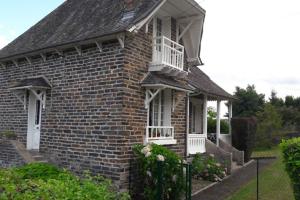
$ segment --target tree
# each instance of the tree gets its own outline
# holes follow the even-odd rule
[[[282,119],[276,108],[270,103],[266,103],[263,110],[257,113],[258,124],[257,129],[256,143],[256,147],[265,148],[271,148],[272,146],[272,140],[277,133],[279,132],[282,127]]]
[[[208,133],[216,133],[216,126],[217,120],[216,122],[217,113],[214,107],[208,107],[208,120],[207,118],[208,125],[207,127]],[[220,130],[222,134],[228,134],[229,132],[229,125],[228,120],[225,119],[221,119],[220,126]]]
[[[285,105],[288,107],[294,107],[295,105],[295,101],[293,96],[286,96],[285,99]]]
[[[284,106],[284,100],[282,98],[278,98],[277,96],[277,92],[274,90],[272,90],[271,95],[270,99],[269,97],[269,101],[273,106],[277,107],[281,107]]]
[[[256,90],[254,85],[248,85],[246,89],[240,88],[241,87],[236,87],[236,92],[235,90],[234,97],[238,99],[237,100],[233,102],[233,116],[238,117],[249,117],[256,116],[256,113],[263,110],[265,102],[265,95],[263,94],[258,94]]]

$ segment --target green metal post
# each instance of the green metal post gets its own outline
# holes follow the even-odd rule
[[[189,197],[189,200],[191,200],[192,186],[192,165],[191,164],[187,165],[189,166],[189,177],[188,175],[189,179],[189,189],[188,193]]]
[[[186,198],[185,196],[186,200],[188,200],[188,189],[189,191],[188,186],[188,179],[189,175],[188,177],[189,171],[188,173],[189,169],[188,165],[184,165],[186,170],[185,179],[186,184],[185,182],[186,186],[185,184],[185,194]]]
[[[163,165],[161,161],[158,161],[157,164],[158,175],[157,179],[158,177],[157,190],[157,200],[162,200],[162,185],[163,179],[162,181],[163,175]]]

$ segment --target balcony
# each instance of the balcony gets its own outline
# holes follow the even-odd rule
[[[180,44],[175,42],[164,36],[160,36],[162,37],[155,37],[154,39],[153,52],[153,61],[151,65],[150,66],[149,71],[156,71],[172,76],[176,76],[180,74],[185,74],[184,68],[184,46],[180,45]]]
[[[164,126],[147,126],[146,130],[146,134],[145,143],[153,143],[161,145],[165,145],[176,144],[176,140],[174,138],[174,127]]]

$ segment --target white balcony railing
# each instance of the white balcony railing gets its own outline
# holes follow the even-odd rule
[[[204,135],[200,134],[189,134],[188,137],[188,150],[189,154],[203,153],[206,152],[205,144],[206,138]]]
[[[146,130],[146,134],[145,143],[154,143],[163,145],[164,144],[176,144],[176,140],[174,138],[174,127],[164,126],[147,126]]]
[[[175,42],[164,36],[160,36],[162,37],[156,37],[154,38],[154,42],[153,59],[155,64],[161,64],[173,67],[179,70],[183,70],[184,62],[184,46],[180,45],[180,44]]]

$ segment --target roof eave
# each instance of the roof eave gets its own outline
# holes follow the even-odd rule
[[[191,93],[195,92],[191,89],[182,88],[178,87],[165,84],[140,84],[144,87],[153,87],[151,88],[155,87],[162,88],[167,88],[176,90],[185,92],[190,93]]]
[[[27,57],[38,55],[42,53],[48,53],[54,51],[58,49],[64,49],[71,48],[75,46],[91,44],[98,40],[98,42],[102,41],[102,42],[114,39],[117,39],[117,35],[121,34],[122,33],[126,33],[126,30],[122,30],[124,31],[118,31],[113,33],[107,34],[101,36],[90,38],[86,38],[88,39],[74,41],[58,45],[49,46],[47,47],[31,51],[19,53],[20,54],[15,54],[5,57],[0,57],[0,62],[7,62],[13,60],[22,58]]]

